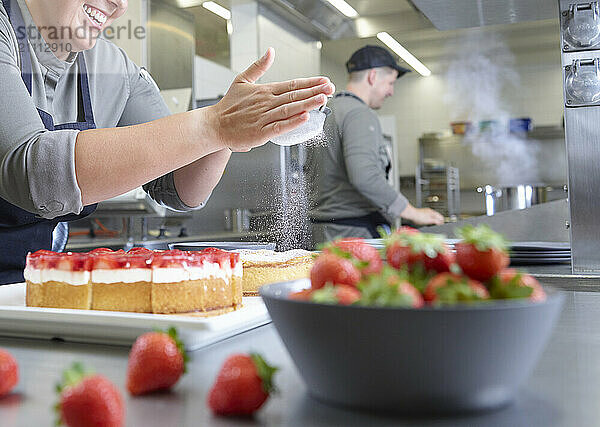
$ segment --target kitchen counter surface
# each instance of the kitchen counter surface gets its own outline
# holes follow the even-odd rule
[[[388,415],[359,412],[327,406],[309,397],[296,369],[272,325],[261,327],[192,353],[188,373],[171,393],[132,398],[124,392],[128,348],[1,338],[0,347],[7,349],[19,360],[21,380],[12,395],[0,399],[0,423],[2,427],[52,425],[52,406],[55,402],[54,385],[63,369],[75,361],[82,361],[113,381],[123,393],[126,403],[127,426],[246,426],[256,424],[278,426],[373,426],[512,426],[594,426],[600,424],[600,362],[600,331],[597,326],[600,322],[600,293],[586,292],[567,292],[564,311],[547,348],[531,377],[522,388],[513,404],[494,412],[465,416],[408,418]],[[212,417],[205,404],[207,393],[223,360],[233,352],[259,351],[272,363],[281,367],[275,381],[280,391],[278,395],[270,399],[254,419],[227,419]]]

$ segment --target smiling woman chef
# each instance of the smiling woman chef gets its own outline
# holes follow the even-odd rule
[[[26,252],[52,248],[52,233],[59,222],[79,219],[93,212],[97,203],[142,185],[154,200],[175,210],[191,210],[202,206],[218,182],[232,151],[247,151],[308,121],[308,111],[320,107],[334,90],[328,78],[318,77],[268,84],[254,84],[273,63],[274,53],[272,49],[237,77],[222,100],[214,106],[171,116],[151,78],[130,60],[124,52],[98,35],[127,10],[127,0],[1,0],[0,14],[0,284],[22,281]]]

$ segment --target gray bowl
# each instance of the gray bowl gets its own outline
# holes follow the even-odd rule
[[[560,292],[549,292],[546,302],[534,303],[526,301],[500,301],[482,305],[467,305],[439,308],[409,309],[327,305],[286,299],[289,292],[309,287],[309,280],[302,280],[266,285],[259,290],[275,326],[313,397],[328,403],[364,409],[414,413],[440,413],[488,410],[508,404],[531,372],[544,348],[560,313],[564,297]]]

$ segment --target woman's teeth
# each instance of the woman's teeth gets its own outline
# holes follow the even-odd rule
[[[106,15],[97,9],[91,7],[85,4],[83,6],[84,11],[93,22],[100,26],[105,23],[107,19]]]

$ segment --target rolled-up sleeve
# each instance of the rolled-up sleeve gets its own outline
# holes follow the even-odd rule
[[[123,113],[119,122],[118,126],[124,126],[140,124],[168,116],[170,112],[159,92],[157,85],[146,70],[139,67],[126,57],[129,79],[130,93]],[[160,205],[176,211],[189,211],[201,209],[205,204],[195,207],[190,207],[182,201],[177,192],[174,181],[173,172],[171,172],[143,185],[144,190],[151,198]]]
[[[0,163],[0,196],[7,201],[23,209],[48,219],[72,213],[79,213],[83,208],[80,189],[77,184],[74,165],[75,143],[78,132],[73,130],[47,131],[44,126],[22,79],[17,60],[17,54],[14,38],[5,19],[0,19]]]
[[[343,122],[343,145],[344,155],[349,181],[359,192],[381,211],[397,218],[408,204],[408,200],[394,189],[388,182],[379,162],[378,145],[374,142],[382,136],[376,133],[380,131],[376,115],[362,109],[356,109],[345,116]]]

